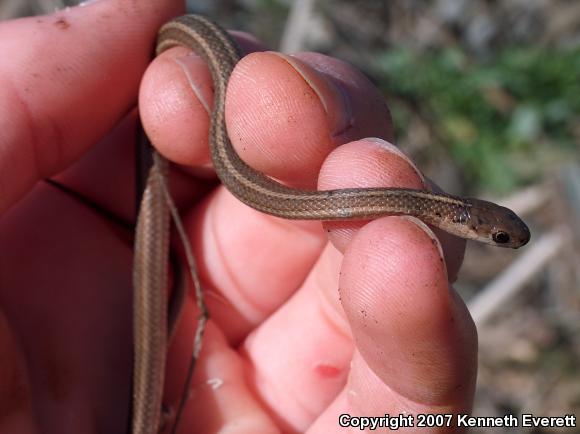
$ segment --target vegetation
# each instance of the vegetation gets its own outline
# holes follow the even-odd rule
[[[472,182],[496,191],[506,191],[537,177],[551,162],[555,163],[569,157],[577,148],[580,138],[580,49],[564,51],[528,47],[506,49],[484,62],[477,63],[456,48],[449,48],[436,52],[418,53],[403,49],[391,49],[379,59],[379,68],[388,81],[385,85],[387,93],[392,93],[410,101],[415,101],[420,110],[426,113],[431,127]],[[409,106],[391,106],[397,127],[404,126],[412,114]]]

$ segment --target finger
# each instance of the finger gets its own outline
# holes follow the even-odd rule
[[[223,189],[218,189],[197,208],[185,216],[184,221],[198,264],[198,268],[212,319],[222,328],[231,343],[237,344],[254,328],[285,302],[302,283],[308,271],[316,261],[325,243],[325,237],[319,222],[291,222],[261,214],[243,204]]]
[[[229,135],[238,153],[253,167],[275,177],[296,184],[304,183],[314,186],[319,168],[324,158],[336,145],[371,134],[378,137],[393,138],[389,112],[380,94],[362,74],[343,62],[320,55],[303,55],[310,65],[297,58],[270,52],[257,52],[245,56],[236,67],[229,82],[226,113]],[[173,161],[194,166],[203,166],[209,163],[207,133],[213,100],[211,79],[207,67],[198,56],[180,47],[164,53],[152,64],[144,78],[140,97],[145,128],[158,150]],[[261,49],[261,45],[244,37],[244,45],[249,50]]]
[[[411,401],[394,394],[373,374],[359,354],[355,353],[352,364],[352,372],[348,385],[305,432],[311,434],[334,432],[339,425],[341,432],[352,433],[361,433],[360,419],[356,420],[360,415],[368,420],[368,416],[378,416],[386,429],[395,430],[403,430],[407,433],[464,433],[466,428],[458,428],[453,417],[450,422],[448,417],[453,414],[469,414],[473,397],[467,397],[465,402],[454,405],[435,406]],[[428,415],[440,414],[444,416],[441,427],[428,428],[420,425],[419,414]]]
[[[380,139],[365,139],[344,145],[332,152],[325,161],[320,173],[319,182],[319,188],[323,190],[352,187],[356,188],[391,187],[417,189],[430,189],[422,175],[409,158],[391,144]],[[466,241],[440,230],[434,230],[442,245],[450,281],[454,281],[462,262]],[[351,222],[325,222],[324,226],[329,232],[330,239],[340,251],[344,251],[358,230],[368,222],[362,221]]]
[[[244,349],[255,371],[253,378],[260,397],[279,421],[294,430],[304,430],[335,397],[341,387],[349,367],[353,347],[348,335],[349,325],[339,312],[336,289],[340,285],[331,278],[338,275],[338,268],[330,272],[322,259],[315,267],[304,285],[295,296],[255,330],[244,343]],[[340,188],[345,186],[364,187],[384,186],[393,187],[423,188],[421,175],[403,154],[391,145],[378,139],[366,139],[346,144],[334,151],[325,161],[320,176],[321,188]],[[379,220],[392,229],[388,234],[389,239],[411,255],[423,255],[422,242],[428,250],[436,246],[437,255],[428,257],[433,261],[416,265],[420,267],[442,270],[443,276],[447,276],[440,245],[429,229],[424,227],[431,235],[417,240],[417,228],[422,234],[423,228],[411,223],[411,230],[399,222],[408,223],[404,218],[390,217]],[[358,236],[356,231],[375,223],[327,223],[331,230],[330,239],[343,250],[350,251],[353,238]],[[412,267],[396,263],[398,253],[393,247],[389,264],[391,273],[413,277]],[[447,246],[450,252],[459,251],[454,255],[450,253],[448,257],[452,260],[462,253],[464,242],[460,240]],[[386,275],[376,277],[377,282],[390,281],[395,286],[401,283]],[[366,263],[361,259],[356,275],[366,273]],[[343,267],[339,275],[356,273]],[[457,261],[451,268],[457,269],[461,263]],[[381,243],[380,233],[374,238]],[[364,252],[369,256],[378,252]],[[363,313],[366,308],[356,306]]]
[[[103,0],[84,6],[69,8],[47,16],[33,17],[0,23],[0,51],[3,57],[12,60],[0,66],[0,118],[3,126],[0,130],[0,146],[3,150],[0,162],[0,213],[22,196],[39,179],[52,175],[72,163],[121,118],[135,102],[140,78],[150,58],[155,34],[161,23],[178,11],[180,2],[153,1],[136,3],[128,0],[111,1]]]
[[[340,282],[342,304],[350,323],[358,350],[376,376],[398,395],[425,404],[442,405],[463,403],[473,390],[475,377],[477,341],[475,327],[462,300],[449,285],[441,248],[434,234],[417,219],[388,217],[373,221],[359,231],[345,253]],[[388,355],[389,363],[385,363],[385,355]]]
[[[315,185],[316,173],[325,155],[349,136],[365,135],[372,131],[376,137],[391,135],[388,111],[378,93],[364,76],[342,62],[327,60],[325,72],[321,74],[306,64],[271,53],[254,53],[242,59],[236,68],[228,88],[228,131],[238,151],[252,153],[252,148],[268,147],[276,158],[281,158],[286,164],[276,165],[269,155],[257,153],[242,156],[253,166],[295,184]],[[242,336],[276,309],[298,288],[314,263],[323,245],[323,239],[317,224],[284,222],[258,213],[241,204],[228,193],[219,191],[188,219],[190,235],[200,262],[200,272],[206,288],[212,289],[215,296],[210,298],[211,315],[223,326],[229,338]],[[146,128],[151,137],[158,133],[159,139],[154,141],[159,150],[167,156],[181,162],[189,160],[189,164],[206,165],[208,160],[207,141],[208,107],[211,101],[209,74],[200,73],[206,66],[194,56],[183,57],[175,50],[159,57],[147,72],[142,89],[142,110]],[[172,154],[164,147],[182,141],[181,149]],[[173,139],[163,145],[163,134],[171,134]],[[288,165],[288,153],[293,161]],[[337,70],[332,74],[332,64]]]
[[[223,432],[235,425],[238,432],[279,433],[277,427],[258,402],[245,381],[244,362],[229,345],[217,327],[209,321],[200,358],[197,362],[189,391],[189,396],[178,425],[178,432]],[[167,370],[168,374],[165,389],[166,404],[171,409],[170,413],[174,415],[183,390],[189,360],[182,355],[191,354],[194,330],[190,322],[187,332],[177,335],[170,348]],[[186,313],[193,313],[193,303],[191,299],[185,307]],[[172,427],[175,421],[174,417],[167,424]]]
[[[308,54],[297,56],[286,56],[268,51],[247,56],[238,65],[228,88],[226,119],[232,143],[242,158],[256,169],[296,186],[315,188],[319,169],[328,153],[338,145],[370,135],[392,140],[392,131],[389,111],[380,93],[361,73],[345,63],[322,55]]]
[[[303,432],[332,401],[344,386],[353,352],[352,336],[341,308],[337,290],[341,256],[330,244],[320,258],[311,274],[297,293],[247,337],[240,350],[247,360],[248,372],[246,376],[250,385],[269,412],[285,432]]]
[[[26,385],[30,388],[34,414],[30,420],[44,432],[62,432],[66,425],[71,432],[88,432],[97,420],[105,432],[121,432],[127,424],[130,387],[131,346],[130,319],[131,293],[130,270],[132,254],[126,239],[98,214],[69,196],[44,183],[40,183],[15,206],[8,210],[0,221],[0,273],[2,280],[0,287],[0,304],[18,340],[16,344],[24,357],[22,368],[27,374]],[[8,389],[1,387],[0,401]],[[7,359],[3,357],[0,366],[5,369]],[[27,402],[23,397],[22,405],[24,410]]]
[[[397,154],[399,162],[391,167],[383,167],[377,152],[358,150],[344,146],[336,149],[324,166],[329,176],[319,172],[326,155],[339,144],[369,136],[390,140],[393,134],[389,111],[381,95],[363,75],[346,63],[325,56],[312,53],[303,54],[300,59],[271,53],[255,53],[242,59],[235,71],[228,88],[227,110],[228,130],[233,144],[244,160],[256,169],[300,187],[314,187],[319,176],[318,188],[324,190],[337,188],[391,186],[414,188],[426,188],[423,178],[408,158],[391,146],[391,155]],[[464,242],[437,230],[437,234],[443,242],[452,280],[463,258]],[[360,227],[361,223],[326,223],[327,228],[336,229]],[[356,174],[351,173],[355,166],[359,167]],[[360,164],[360,159],[365,159],[365,164]],[[335,182],[341,178],[344,182]]]
[[[138,134],[136,130],[137,114],[135,109],[110,130],[99,142],[94,145],[75,163],[51,178],[81,196],[84,201],[102,211],[104,217],[122,224],[125,228],[132,229],[134,224],[136,207],[135,180],[135,158],[136,142]],[[171,170],[169,177],[172,197],[177,206],[187,206],[204,195],[211,186],[206,183],[200,183],[192,184],[190,177],[178,170]]]
[[[104,211],[103,217],[120,222],[128,229],[132,228],[135,220],[136,201],[135,186],[135,149],[137,113],[132,112],[111,129],[100,141],[87,150],[85,154],[74,163],[56,175],[52,176],[51,179],[77,193],[88,203],[95,206]]]
[[[457,413],[468,413],[471,408],[475,385],[477,365],[477,335],[475,327],[465,305],[448,283],[438,243],[427,227],[414,219],[404,219],[389,217],[371,222],[359,231],[345,253],[340,281],[341,299],[352,329],[357,348],[346,388],[312,426],[309,432],[327,432],[331,426],[335,426],[341,414],[359,415]],[[425,432],[421,429],[409,432]],[[447,428],[443,432],[454,432]]]
[[[208,137],[209,125],[213,103],[213,85],[209,69],[199,55],[184,47],[175,47],[163,53],[154,60],[144,75],[139,94],[140,111],[143,124],[148,136],[158,151],[173,162],[192,168],[196,174],[204,173],[201,169],[210,167]],[[263,45],[249,34],[238,32],[232,32],[244,52],[252,52],[264,49]]]
[[[417,414],[433,414],[468,413],[471,408],[475,386],[477,366],[477,331],[464,303],[448,284],[439,244],[428,228],[417,220],[391,217],[373,221],[360,229],[348,247],[343,262],[340,281],[341,301],[349,321],[357,348],[352,362],[346,386],[327,409],[323,411],[307,432],[315,434],[335,429],[341,415],[410,415],[416,419]],[[426,432],[424,428],[411,428],[410,432]],[[455,432],[446,427],[443,432]]]
[[[0,343],[3,353],[2,361],[0,364],[0,377],[3,378],[3,386],[0,392],[0,404],[1,408],[11,410],[5,411],[0,423],[5,430],[16,433],[23,432],[34,432],[32,401],[32,391],[30,387],[29,378],[26,371],[26,360],[22,351],[22,347],[18,343],[18,339],[16,331],[11,326],[3,311],[0,311]],[[14,406],[15,397],[18,397],[18,404]]]

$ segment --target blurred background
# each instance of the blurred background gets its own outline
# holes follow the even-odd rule
[[[531,413],[537,416],[580,415],[580,165],[580,2],[572,0],[341,0],[197,0],[188,2],[189,11],[208,15],[229,28],[248,31],[263,40],[271,48],[287,52],[317,51],[346,60],[360,68],[383,92],[392,112],[396,133],[396,144],[415,160],[422,171],[450,193],[485,198],[505,204],[524,218],[532,230],[531,244],[516,251],[469,243],[462,272],[455,286],[467,303],[478,327],[480,342],[479,378],[474,414],[480,416]],[[0,0],[0,19],[47,13],[74,3],[58,0]],[[547,433],[559,431],[553,428],[509,429],[485,429],[491,433]]]

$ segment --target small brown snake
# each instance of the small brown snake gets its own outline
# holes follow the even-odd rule
[[[227,133],[224,116],[226,89],[231,72],[241,56],[239,48],[225,30],[202,16],[186,15],[174,19],[160,28],[156,49],[157,55],[174,46],[183,46],[193,50],[204,59],[211,71],[215,92],[209,137],[211,158],[218,177],[230,192],[245,204],[263,212],[288,219],[331,220],[356,220],[388,215],[410,215],[457,236],[503,247],[517,248],[526,244],[531,236],[524,222],[511,210],[489,202],[433,193],[427,191],[390,188],[359,188],[322,191],[299,190],[281,184],[248,166],[238,155],[232,146]],[[134,301],[135,357],[133,385],[133,434],[157,433],[163,388],[167,329],[167,309],[166,292],[168,279],[169,217],[172,201],[167,189],[168,162],[154,151],[153,160],[139,213],[135,245],[134,276],[135,296]]]

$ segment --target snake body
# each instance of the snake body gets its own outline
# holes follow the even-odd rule
[[[241,57],[240,50],[226,31],[202,16],[187,15],[175,19],[164,25],[159,31],[157,54],[177,45],[190,48],[203,58],[211,71],[214,87],[214,105],[211,117],[210,138],[211,159],[218,177],[228,190],[244,203],[260,211],[287,219],[332,220],[356,220],[388,215],[411,215],[458,236],[500,246],[516,248],[526,243],[529,238],[529,231],[525,223],[510,210],[492,203],[474,199],[469,199],[419,190],[384,188],[357,188],[322,191],[300,190],[283,185],[250,167],[238,156],[229,139],[225,123],[225,99],[228,80],[235,65]]]
[[[251,168],[238,156],[228,137],[225,121],[225,104],[227,83],[234,67],[241,57],[240,49],[228,33],[214,22],[198,15],[186,15],[174,19],[162,26],[158,34],[157,55],[174,46],[183,46],[193,50],[205,60],[211,73],[214,87],[214,100],[209,137],[211,159],[218,177],[228,190],[244,203],[265,213],[288,219],[331,220],[356,220],[388,215],[411,215],[457,236],[503,247],[519,248],[528,242],[531,234],[524,222],[510,210],[490,202],[418,190],[391,188],[357,188],[322,191],[301,190],[286,186]],[[135,259],[135,351],[133,425],[133,434],[155,433],[158,426],[163,383],[166,325],[166,301],[159,299],[164,297],[167,284],[168,233],[169,224],[168,212],[160,187],[166,180],[167,160],[156,154],[141,205],[136,234]]]

